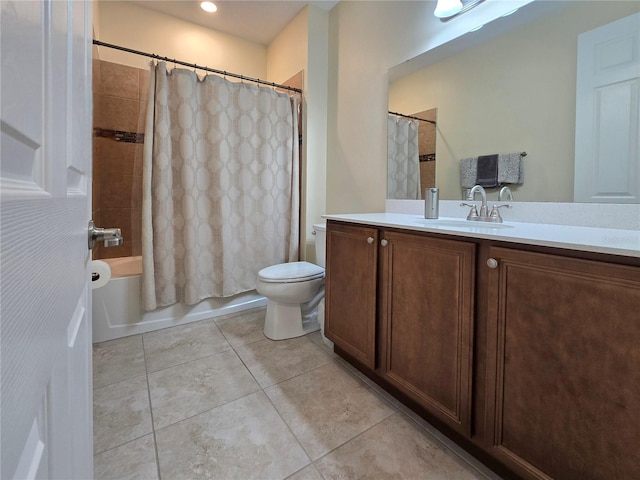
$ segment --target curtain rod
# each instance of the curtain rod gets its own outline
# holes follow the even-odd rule
[[[398,116],[411,119],[427,122],[432,124],[434,125],[438,124],[435,121],[424,119],[414,116],[406,115],[401,113],[389,111],[389,114]]]
[[[237,78],[251,82],[291,91],[298,93],[302,93],[301,89],[289,86],[266,81],[237,74],[219,70],[182,61],[140,51],[107,43],[94,39],[93,44],[98,46],[102,46],[138,55],[144,56],[171,63],[178,64],[196,69],[214,73],[219,75]]]

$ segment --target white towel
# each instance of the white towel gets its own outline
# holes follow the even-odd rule
[[[460,160],[460,166],[461,184],[462,188],[471,188],[475,185],[477,176],[477,156],[472,158],[467,158]]]
[[[517,152],[518,153],[499,154],[498,159],[498,180],[499,184],[523,184],[524,179],[523,176],[523,163],[521,153]]]

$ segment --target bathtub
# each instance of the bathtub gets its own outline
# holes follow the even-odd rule
[[[217,317],[267,305],[267,299],[253,291],[226,298],[205,299],[196,305],[190,306],[179,304],[161,308],[148,312],[144,311],[142,305],[142,256],[102,260],[110,264],[112,278],[105,286],[92,290],[93,342],[95,343],[147,332],[200,320]]]

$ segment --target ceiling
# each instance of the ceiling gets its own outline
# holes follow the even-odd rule
[[[136,1],[131,2],[140,6],[175,17],[180,19],[264,45],[268,45],[297,14],[301,10],[309,3],[325,10],[330,10],[338,1],[319,0],[315,1],[281,0],[274,1],[268,0],[249,1],[241,0],[213,0],[219,10],[214,13],[207,13],[200,9],[200,0],[148,1]]]

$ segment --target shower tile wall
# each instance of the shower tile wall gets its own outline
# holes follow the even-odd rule
[[[93,217],[96,226],[106,228],[116,227],[121,229],[125,242],[119,247],[106,248],[97,244],[93,254],[94,259],[141,255],[142,156],[143,152],[143,144],[120,142],[110,138],[97,137],[93,134]],[[146,101],[149,81],[149,71],[100,60],[93,60],[93,71],[94,131],[98,128],[135,133],[144,133],[144,123],[147,105]]]
[[[425,122],[419,122],[419,156],[435,155],[436,151],[436,130],[435,125]],[[426,188],[436,186],[436,161],[420,161],[421,193]],[[421,118],[434,121],[437,121],[437,108],[432,109],[419,112],[411,115]]]

